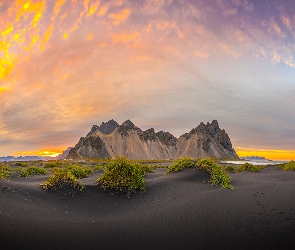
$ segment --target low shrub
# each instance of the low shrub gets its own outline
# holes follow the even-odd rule
[[[28,167],[28,163],[24,162],[16,162],[15,165],[23,167]]]
[[[183,170],[186,166],[187,168],[194,167],[196,163],[193,159],[189,158],[181,158],[179,159],[175,162],[175,163],[168,167],[167,171],[165,172],[168,173],[173,172],[177,172]]]
[[[69,165],[66,163],[64,163],[60,161],[56,161],[54,162],[49,162],[45,164],[44,168],[52,168],[59,167],[63,167]]]
[[[147,173],[153,173],[154,171],[154,167],[150,165],[146,164],[141,164],[141,166],[144,172]]]
[[[12,168],[8,166],[4,165],[0,165],[0,178],[5,180],[9,180],[12,174]]]
[[[290,162],[281,164],[278,164],[277,169],[283,169],[285,171],[291,171],[289,170],[295,171],[295,161],[291,160]]]
[[[228,165],[225,167],[225,171],[230,172],[236,172],[237,171],[235,167],[230,165]]]
[[[146,182],[144,176],[145,176],[145,172],[141,164],[130,160],[125,157],[118,157],[110,162],[106,167],[105,171],[103,175],[96,179],[96,183],[101,185],[104,190],[112,190],[116,192],[124,192],[126,197],[130,197],[131,192],[136,192],[137,190],[141,191],[145,191]]]
[[[216,185],[219,184],[224,188],[234,189],[232,185],[230,184],[231,180],[230,176],[229,176],[223,168],[215,163],[213,160],[209,159],[200,159],[196,164],[196,168],[198,169],[202,169],[209,173],[210,177],[210,182],[212,185]]]
[[[20,169],[19,172],[19,176],[22,177],[27,177],[33,175],[40,175],[45,174],[47,173],[45,169],[43,168],[36,167],[34,166],[30,166],[32,167],[24,168]]]
[[[93,166],[93,171],[104,171],[105,168],[104,165],[98,164],[94,167]]]
[[[253,172],[258,172],[260,169],[260,167],[254,165],[246,162],[247,163],[242,164],[238,169],[237,171],[240,172],[247,170]]]
[[[76,178],[78,179],[85,178],[92,173],[92,169],[88,167],[84,167],[77,165],[70,165],[65,168],[66,170],[71,172],[75,177]]]
[[[55,191],[59,189],[64,189],[68,187],[71,187],[82,191],[84,188],[80,181],[75,178],[74,174],[69,171],[65,169],[60,169],[60,171],[56,171],[53,176],[50,176],[45,182],[40,184],[40,187],[45,190],[48,190]]]

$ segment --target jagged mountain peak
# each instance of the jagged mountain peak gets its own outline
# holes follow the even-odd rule
[[[99,131],[104,134],[110,134],[120,125],[114,120],[112,119],[106,122],[101,122],[103,123],[99,126],[97,125],[93,125],[90,132],[86,135],[88,136],[93,134]]]
[[[128,119],[128,120],[125,121],[120,125],[123,126],[129,129],[137,128],[132,121]]]

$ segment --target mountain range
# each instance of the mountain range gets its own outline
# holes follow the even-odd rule
[[[112,119],[107,122],[103,122],[100,126],[94,125],[86,136],[81,138],[77,144],[67,152],[66,159],[73,159],[75,160],[89,158],[99,158],[101,159],[114,158],[118,156],[125,156],[131,159],[144,160],[152,160],[157,159],[161,160],[170,159],[176,159],[182,157],[204,158],[209,157],[213,157],[219,159],[239,159],[233,147],[230,139],[227,133],[219,127],[217,120],[213,120],[212,123],[200,123],[197,127],[192,129],[189,133],[186,133],[177,138],[168,132],[161,131],[157,132],[152,128],[143,131],[129,120],[127,120],[120,125]]]

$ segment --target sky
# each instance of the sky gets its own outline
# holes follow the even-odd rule
[[[290,160],[295,158],[295,2],[291,0],[276,1],[272,0],[165,0],[98,0],[0,0],[0,156],[15,155],[55,155],[78,142],[79,138],[86,135],[94,124],[98,125],[113,118],[120,124],[129,119],[143,130],[153,127],[157,131],[168,131],[177,137],[201,124],[218,120],[220,127],[228,133],[234,148],[240,157],[255,155],[275,160]]]

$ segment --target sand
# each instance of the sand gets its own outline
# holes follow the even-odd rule
[[[235,190],[224,189],[219,186],[210,186],[208,174],[200,170],[186,169],[181,172],[164,175],[165,169],[156,169],[154,173],[147,174],[147,193],[135,193],[128,199],[122,194],[111,194],[94,185],[94,180],[101,173],[95,173],[82,181],[86,188],[81,194],[62,191],[51,193],[42,190],[38,185],[48,176],[36,176],[28,178],[14,178],[10,181],[0,180],[0,229],[1,249],[182,249],[294,249],[295,239],[295,172],[278,171],[275,167],[268,167],[255,174],[247,171],[240,173],[230,173]]]

